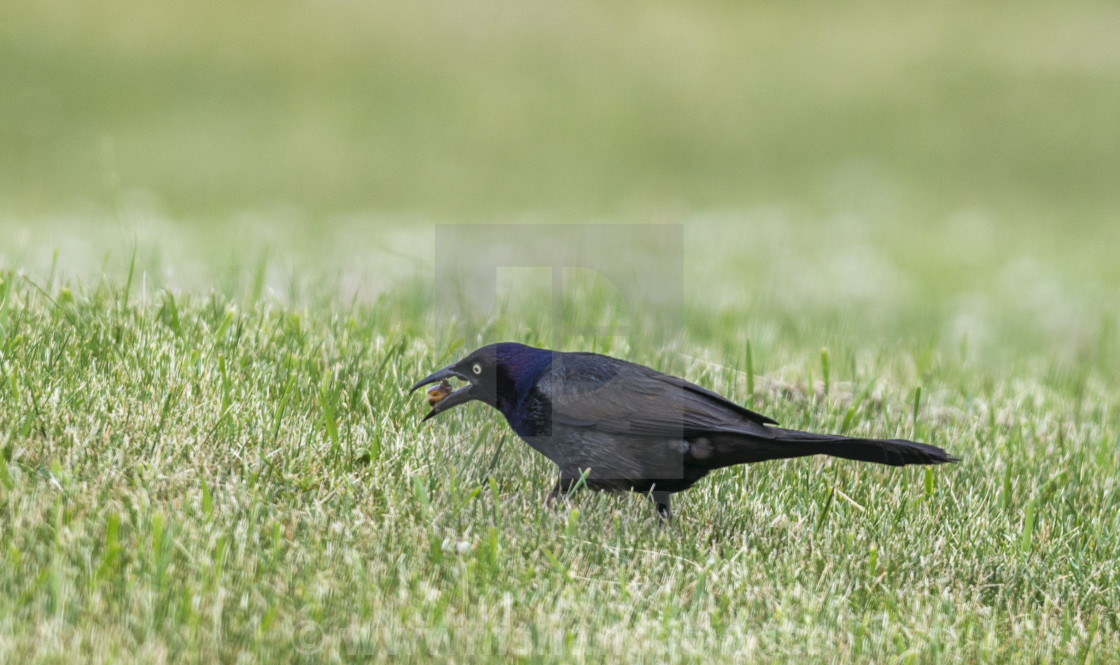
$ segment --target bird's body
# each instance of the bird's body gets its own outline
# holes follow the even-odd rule
[[[867,439],[803,432],[777,427],[775,421],[732,402],[712,391],[641,365],[599,354],[559,352],[504,342],[480,348],[459,362],[424,379],[412,389],[455,376],[471,382],[436,402],[427,418],[463,402],[477,399],[497,408],[521,439],[558,465],[560,478],[551,495],[570,489],[581,477],[591,489],[628,490],[651,494],[661,516],[669,518],[669,494],[688,489],[712,470],[737,464],[821,454],[892,465],[939,464],[956,460],[943,450],[926,444],[897,439]]]

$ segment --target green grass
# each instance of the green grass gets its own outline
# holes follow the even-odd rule
[[[382,661],[490,662],[495,655],[545,662],[1112,663],[1120,660],[1120,274],[1119,14],[1107,3],[728,3],[270,2],[212,3],[7,0],[0,30],[0,663]],[[541,505],[555,472],[484,406],[465,407],[421,425],[426,406],[405,387],[473,347],[500,339],[606,352],[685,376],[794,427],[928,440],[962,457],[960,464],[926,471],[811,458],[722,471],[675,500],[675,524],[663,529],[643,498],[582,493],[556,512]],[[586,251],[657,275],[641,297],[629,296],[584,266],[502,268],[496,309],[469,310],[435,258],[437,224],[473,222],[682,224],[684,248],[651,255],[648,229]],[[486,258],[506,240],[501,232],[455,247],[464,258]],[[680,285],[655,270],[660,260],[680,261]],[[553,275],[564,278],[563,300],[554,304]]]
[[[686,316],[680,332],[658,346],[625,336],[551,338],[549,287],[512,280],[501,315],[477,328],[433,316],[433,284],[409,276],[357,297],[299,237],[268,250],[244,248],[246,259],[228,274],[210,265],[211,285],[167,290],[169,246],[148,245],[103,259],[103,276],[34,268],[0,274],[0,661],[285,661],[308,649],[313,660],[385,659],[393,654],[462,662],[509,654],[541,662],[600,660],[767,662],[1112,662],[1120,653],[1120,539],[1119,356],[1115,305],[1051,256],[1025,270],[1023,253],[975,274],[966,305],[943,259],[902,263],[883,241],[807,234],[791,248],[789,234],[756,222],[755,246],[764,258],[738,269],[734,248],[698,253],[732,228],[703,222],[686,229]],[[678,499],[673,528],[663,528],[640,497],[581,493],[561,511],[541,506],[554,472],[484,406],[466,407],[422,426],[423,400],[405,393],[410,382],[478,344],[499,339],[597,349],[675,371],[795,427],[919,438],[946,447],[963,459],[952,467],[893,469],[820,458],[721,471]],[[575,281],[566,294],[573,323],[631,323],[644,315],[592,280]],[[899,294],[881,282],[871,295],[845,274],[853,254],[907,285]],[[1036,315],[1057,302],[1078,314],[1059,326]],[[970,338],[938,319],[964,311],[973,317]],[[276,264],[296,255],[321,270],[276,271]],[[737,303],[723,287],[753,281],[756,286]],[[802,266],[802,275],[766,280],[791,262]],[[1039,290],[1057,275],[1066,280],[1047,296]],[[1054,301],[1018,302],[1016,290]]]

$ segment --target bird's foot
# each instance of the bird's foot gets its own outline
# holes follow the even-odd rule
[[[666,526],[671,525],[672,516],[670,496],[669,492],[653,490],[649,493],[649,497],[654,504],[657,512],[662,524]]]

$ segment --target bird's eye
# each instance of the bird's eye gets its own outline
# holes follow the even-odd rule
[[[481,364],[476,363],[472,366],[472,370],[475,375],[481,375],[482,371],[482,367]]]

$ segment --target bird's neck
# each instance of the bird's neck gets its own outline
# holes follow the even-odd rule
[[[534,387],[518,397],[510,397],[508,402],[500,400],[497,408],[505,417],[511,428],[517,434],[526,440],[543,435],[550,435],[552,426],[551,409],[551,401],[539,390]]]
[[[518,345],[510,345],[499,352],[499,370],[496,378],[498,383],[494,405],[506,418],[513,430],[523,437],[535,435],[540,428],[543,396],[537,388],[539,381],[552,365],[557,352]]]

